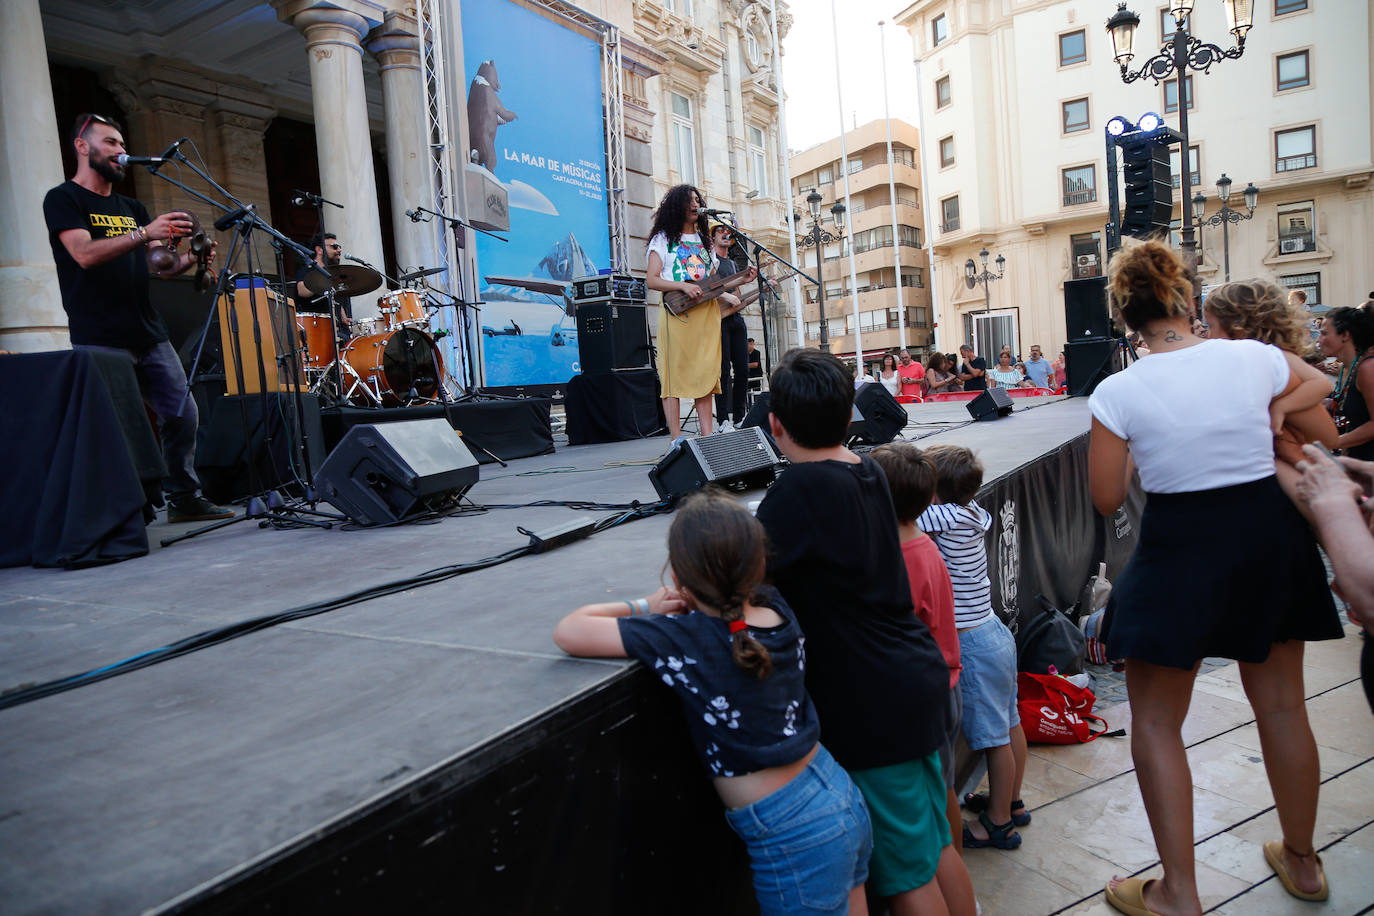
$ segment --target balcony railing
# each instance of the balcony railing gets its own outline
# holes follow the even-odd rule
[[[1276,172],[1283,172],[1311,168],[1317,166],[1317,158],[1315,153],[1309,153],[1294,156],[1280,157],[1276,159]]]
[[[953,219],[940,223],[939,226],[942,233],[947,233],[959,230],[960,226],[960,221],[958,217],[954,217]]]
[[[907,198],[899,197],[896,200],[897,205],[902,206],[906,206],[914,208],[919,208],[919,200]]]
[[[1200,173],[1195,171],[1190,173],[1190,187],[1198,187],[1200,184]],[[1172,187],[1176,189],[1181,188],[1181,176],[1174,173],[1171,177]]]
[[[1312,252],[1316,250],[1315,234],[1311,229],[1279,233],[1279,254],[1288,254]]]
[[[1077,190],[1066,190],[1063,197],[1064,206],[1069,206],[1083,204],[1096,201],[1096,190],[1094,186]]]

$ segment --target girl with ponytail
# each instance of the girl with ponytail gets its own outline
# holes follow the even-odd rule
[[[1303,681],[1304,641],[1338,638],[1344,635],[1311,531],[1276,481],[1272,425],[1311,396],[1285,400],[1303,385],[1279,347],[1254,339],[1200,339],[1190,329],[1192,279],[1170,247],[1154,242],[1127,242],[1108,266],[1110,304],[1121,321],[1144,339],[1151,353],[1101,382],[1090,398],[1089,485],[1094,506],[1106,516],[1119,511],[1137,470],[1146,498],[1137,546],[1113,588],[1107,651],[1124,659],[1133,720],[1131,751],[1164,875],[1160,879],[1117,878],[1107,884],[1107,901],[1126,914],[1201,915],[1194,856],[1192,779],[1181,733],[1200,659],[1213,655],[1236,660],[1255,716],[1282,837],[1264,844],[1263,855],[1289,893],[1304,900],[1326,900],[1329,889],[1313,844],[1320,775],[1316,747],[1306,714]],[[1232,286],[1222,288],[1213,316],[1227,335],[1252,336],[1243,329],[1267,292]]]
[[[819,742],[819,723],[804,683],[803,637],[793,612],[775,589],[763,586],[767,548],[763,527],[745,508],[725,492],[708,487],[689,496],[678,509],[668,536],[668,567],[673,584],[641,599],[583,606],[566,617],[556,627],[553,640],[568,654],[586,657],[628,657],[638,660],[678,696],[699,758],[726,808],[726,819],[749,849],[759,907],[764,915],[868,913],[863,890],[873,842],[869,816],[859,789]]]

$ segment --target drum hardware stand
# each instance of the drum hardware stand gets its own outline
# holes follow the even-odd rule
[[[302,253],[304,248],[281,234],[257,215],[255,206],[243,204],[175,147],[171,158],[185,165],[226,200],[228,205],[190,187],[154,168],[150,173],[178,188],[188,195],[224,213],[214,224],[216,231],[224,232],[232,226],[237,229],[224,263],[197,347],[190,377],[194,378],[209,330],[226,287],[230,268],[241,242],[248,269],[250,299],[252,295],[252,265],[251,234],[255,229],[263,231],[278,245],[284,245]],[[255,494],[246,501],[244,515],[213,523],[178,536],[160,540],[162,547],[252,518],[261,522],[331,528],[332,522],[297,517],[302,513],[326,515],[288,505],[275,490],[269,491],[258,480],[256,463],[250,460],[248,464],[249,485]],[[265,366],[262,357],[262,329],[255,303],[249,310],[253,332],[260,392],[260,418],[265,449],[270,458],[272,438],[268,421],[269,407]],[[239,392],[246,392],[237,309],[231,307],[226,321],[230,329],[230,347]],[[241,429],[246,448],[252,442],[245,400],[239,397]],[[297,446],[288,427],[289,448]],[[182,407],[190,396],[189,382]]]

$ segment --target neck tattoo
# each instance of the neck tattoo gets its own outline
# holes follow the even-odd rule
[[[1165,332],[1164,339],[1167,342],[1172,342],[1181,341],[1183,338],[1174,330],[1170,329]]]

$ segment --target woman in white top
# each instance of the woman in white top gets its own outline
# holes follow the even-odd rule
[[[1107,885],[1107,901],[1123,912],[1195,916],[1202,912],[1197,891],[1193,841],[1192,780],[1181,734],[1199,661],[1206,656],[1238,659],[1242,683],[1253,708],[1284,841],[1265,843],[1264,855],[1290,892],[1305,899],[1326,899],[1326,882],[1312,844],[1319,780],[1316,748],[1304,707],[1303,640],[1338,638],[1343,634],[1310,531],[1276,482],[1270,402],[1297,386],[1281,350],[1254,340],[1202,340],[1190,332],[1191,279],[1173,251],[1159,242],[1128,243],[1109,263],[1109,295],[1118,320],[1141,334],[1153,355],[1104,380],[1091,397],[1090,490],[1097,511],[1109,516],[1122,507],[1136,467],[1147,496],[1136,550],[1115,583],[1109,614],[1108,652],[1126,660],[1133,760],[1165,876],[1161,880],[1115,879]]]
[[[901,381],[898,373],[896,360],[895,356],[889,353],[884,355],[879,380],[885,389],[895,397],[899,395],[901,390]]]
[[[994,381],[996,387],[1009,388],[1014,388],[1019,386],[1023,376],[1012,363],[1012,355],[1009,349],[1004,348],[999,354],[997,365],[988,370],[988,377]]]

